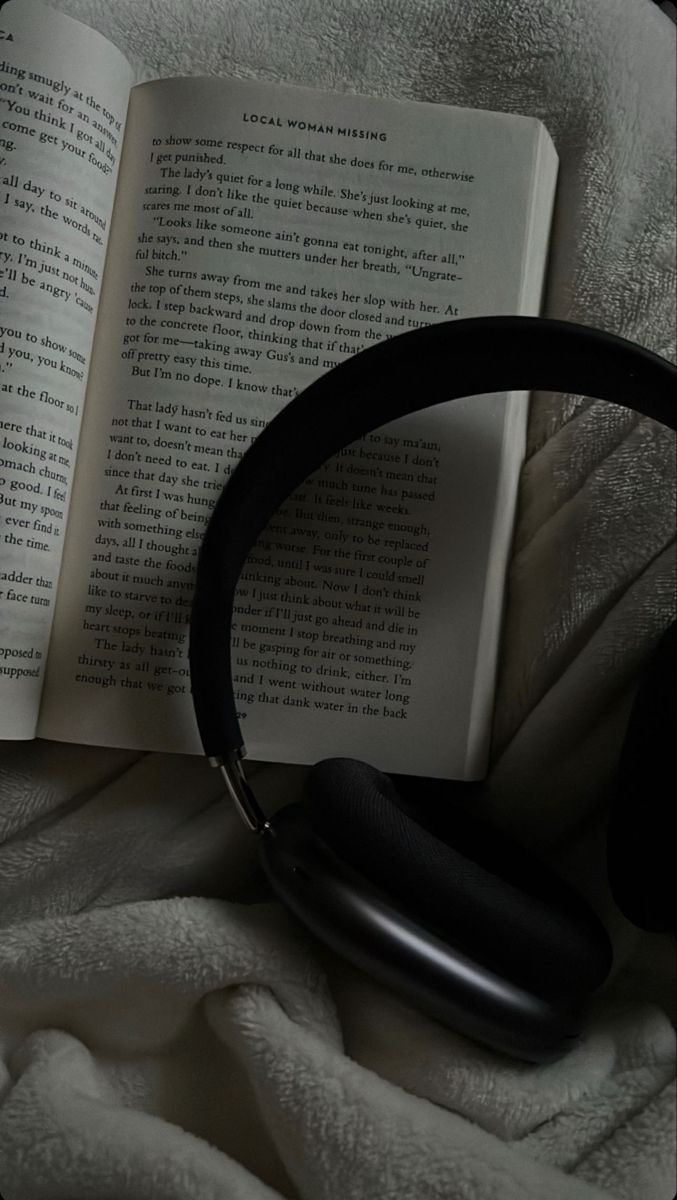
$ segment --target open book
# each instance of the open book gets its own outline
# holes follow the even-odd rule
[[[28,0],[11,0],[0,11],[0,713],[0,737],[47,738],[140,749],[200,752],[188,685],[187,634],[196,556],[209,513],[230,470],[261,429],[288,399],[337,362],[374,342],[422,324],[463,316],[539,312],[558,159],[541,123],[517,116],[215,78],[168,79],[134,86],[132,71],[117,49],[92,30]],[[450,778],[481,775],[487,756],[504,582],[525,436],[527,397],[514,395],[457,401],[393,423],[347,448],[297,492],[262,535],[242,574],[235,609],[236,695],[250,757],[303,764],[333,754],[364,758],[385,770]]]

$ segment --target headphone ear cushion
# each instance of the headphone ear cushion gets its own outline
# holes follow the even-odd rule
[[[442,804],[436,829],[428,814],[426,826],[408,814],[391,780],[372,766],[349,759],[328,759],[309,772],[304,806],[313,829],[342,860],[406,908],[407,912],[472,957],[503,972],[511,981],[538,988],[542,995],[588,991],[598,986],[609,972],[612,957],[609,940],[597,918],[571,889],[520,848],[467,814]]]
[[[674,774],[674,739],[677,726],[677,620],[663,634],[649,663],[635,698],[621,754],[616,787],[608,827],[607,861],[610,886],[617,905],[627,918],[642,930],[667,933],[675,928],[673,842],[668,834],[671,780]]]

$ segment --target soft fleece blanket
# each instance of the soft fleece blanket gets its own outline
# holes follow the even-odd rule
[[[202,761],[46,744],[6,747],[0,758],[0,1192],[8,1200],[667,1200],[674,1194],[673,953],[667,940],[636,934],[616,912],[603,881],[603,836],[606,796],[638,672],[672,613],[673,583],[672,439],[651,423],[582,398],[536,398],[514,551],[490,782],[479,804],[576,880],[611,926],[617,959],[614,977],[597,998],[582,1046],[554,1066],[532,1067],[508,1062],[432,1024],[312,944],[260,887],[251,843],[221,799],[218,779]],[[674,352],[674,25],[650,0],[373,0],[115,0],[60,0],[63,10],[94,25],[117,42],[147,75],[215,72],[528,113],[545,120],[562,159],[547,312],[612,329],[671,356]],[[260,790],[273,806],[293,796],[303,771],[260,764],[255,770]]]

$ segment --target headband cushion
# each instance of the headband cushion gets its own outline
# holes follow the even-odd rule
[[[538,990],[539,994],[559,996],[590,990],[600,985],[610,969],[612,953],[608,937],[597,918],[570,888],[519,847],[487,827],[449,801],[425,813],[425,823],[409,813],[389,777],[363,762],[339,758],[322,761],[309,772],[304,806],[313,829],[342,860],[406,909],[413,919],[418,920],[476,960],[504,974],[510,981]]]
[[[674,401],[676,371],[674,365],[625,340],[605,332],[570,323],[531,317],[494,316],[456,319],[413,329],[376,343],[344,361],[303,390],[269,422],[233,470],[210,518],[198,560],[190,632],[191,689],[197,722],[206,756],[219,758],[243,746],[232,680],[230,639],[223,632],[231,627],[236,586],[247,556],[270,519],[297,488],[339,450],[378,427],[403,416],[457,398],[498,392],[546,390],[581,394],[625,405],[677,429],[677,407]]]

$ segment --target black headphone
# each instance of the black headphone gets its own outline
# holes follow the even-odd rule
[[[451,804],[433,814],[402,800],[389,777],[362,762],[330,758],[310,770],[305,798],[266,819],[247,782],[240,763],[244,753],[231,678],[230,624],[237,581],[248,553],[280,505],[326,460],[359,437],[400,416],[457,398],[495,392],[543,390],[581,394],[623,405],[677,429],[674,365],[619,337],[578,325],[521,316],[455,320],[421,328],[372,346],[333,369],[298,395],[270,422],[234,469],[213,511],[200,552],[190,631],[190,667],[195,714],[205,754],[222,770],[229,793],[248,827],[259,835],[263,866],[277,895],[316,936],[434,1018],[491,1047],[528,1060],[543,1061],[563,1053],[580,1034],[586,997],[605,980],[612,962],[611,942],[597,917],[569,887],[523,851]],[[668,676],[674,677],[676,623],[664,637],[635,704],[621,762],[619,792],[612,810],[608,842],[609,878],[615,898],[627,916],[645,929],[666,929],[671,919],[667,849],[667,757],[674,731],[668,711]]]

